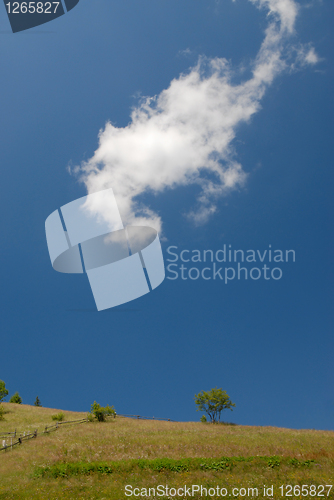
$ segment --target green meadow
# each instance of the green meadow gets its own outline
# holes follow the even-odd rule
[[[139,420],[117,417],[104,422],[87,422],[79,424],[60,425],[58,430],[43,434],[46,426],[50,427],[55,424],[51,416],[63,412],[65,421],[85,418],[88,414],[24,405],[4,403],[5,413],[4,420],[0,421],[0,435],[17,430],[17,434],[37,431],[37,437],[0,453],[0,500],[21,499],[95,499],[156,498],[278,498],[334,498],[334,431],[298,430],[280,428],[214,424],[196,422],[169,422],[153,420]]]

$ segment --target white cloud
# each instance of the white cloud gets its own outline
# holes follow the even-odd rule
[[[159,230],[161,226],[161,218],[149,208],[138,201],[138,196],[146,192],[158,193],[182,185],[197,184],[201,190],[198,200],[199,209],[189,213],[196,223],[204,222],[216,209],[215,200],[225,192],[243,185],[247,177],[241,165],[234,160],[232,142],[236,135],[237,128],[241,123],[246,122],[260,109],[260,101],[266,89],[286,66],[283,54],[286,42],[293,31],[298,9],[294,0],[249,0],[258,7],[267,9],[270,21],[261,47],[254,62],[252,78],[235,86],[231,81],[232,69],[225,59],[200,57],[197,65],[171,82],[169,87],[153,98],[146,98],[132,111],[130,124],[121,129],[108,122],[99,135],[99,145],[93,157],[78,169],[89,193],[112,187],[116,196],[124,224],[150,225]],[[315,62],[316,54],[311,48],[304,58],[311,63]],[[101,214],[108,220],[108,212],[101,207]]]
[[[307,64],[311,64],[312,65],[318,63],[320,59],[319,60],[319,56],[316,53],[314,48],[312,47],[305,55],[304,59]]]
[[[291,53],[292,62],[290,65],[290,70],[294,71],[298,70],[306,66],[312,66],[320,62],[321,59],[316,52],[313,46],[309,43],[293,47],[292,46]]]
[[[282,30],[286,30],[291,33],[293,30],[298,11],[298,7],[297,3],[293,0],[249,0],[254,4],[269,10],[269,15],[273,14],[280,19],[281,25]]]

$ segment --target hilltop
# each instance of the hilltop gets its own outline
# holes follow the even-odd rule
[[[5,403],[5,421],[0,421],[0,435],[12,431],[38,431],[37,438],[28,441],[10,451],[0,452],[0,500],[15,499],[115,499],[125,498],[124,487],[128,484],[142,488],[155,487],[159,484],[180,487],[189,484],[226,487],[258,487],[262,499],[263,484],[275,486],[275,499],[280,497],[278,487],[283,484],[318,485],[333,484],[334,468],[334,431],[296,430],[268,427],[211,425],[195,422],[174,422],[134,420],[119,417],[103,423],[95,422],[60,426],[57,431],[42,435],[45,426],[54,425],[51,416],[62,410]],[[74,420],[87,417],[87,413],[63,411],[66,420]],[[334,498],[332,490],[327,498]]]

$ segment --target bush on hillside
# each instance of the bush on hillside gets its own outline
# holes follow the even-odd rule
[[[116,412],[113,406],[110,407],[108,404],[106,407],[103,407],[95,401],[94,402],[91,406],[91,414],[94,415],[96,419],[100,422],[101,422],[105,421],[107,416],[111,416],[116,417]]]
[[[9,402],[11,403],[22,404],[22,399],[17,391],[12,397],[11,397]]]
[[[91,413],[89,413],[91,412],[87,413],[87,419],[89,422],[93,422],[95,420],[95,416]]]
[[[0,406],[0,421],[3,420],[4,420],[4,415],[5,411],[3,406],[1,404]]]
[[[53,421],[63,421],[65,417],[64,413],[60,412],[60,413],[52,415],[51,417]]]

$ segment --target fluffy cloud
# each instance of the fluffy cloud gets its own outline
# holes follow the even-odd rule
[[[297,56],[296,63],[302,66],[308,65],[312,65],[317,64],[320,60],[319,56],[316,53],[314,47],[313,47],[308,44],[307,45],[300,47],[298,51],[297,52]]]
[[[124,224],[149,225],[161,230],[161,218],[138,200],[140,195],[147,192],[157,193],[182,185],[198,184],[200,191],[197,210],[189,213],[196,223],[202,223],[216,211],[215,200],[225,192],[243,186],[247,176],[239,163],[235,161],[232,144],[238,125],[249,120],[260,109],[260,102],[266,89],[274,79],[287,65],[284,55],[289,38],[293,32],[298,9],[294,0],[249,0],[258,7],[267,9],[269,22],[264,39],[253,65],[252,78],[237,85],[232,83],[232,69],[226,60],[219,58],[209,59],[201,57],[196,66],[172,81],[169,86],[157,96],[145,99],[132,111],[130,124],[121,129],[108,122],[99,135],[99,146],[92,158],[79,167],[80,178],[85,184],[89,193],[112,187],[116,196]],[[106,221],[111,216],[107,210],[101,205],[98,212]],[[315,62],[316,54],[311,50],[303,56],[311,63]],[[97,207],[87,207],[93,210]]]

